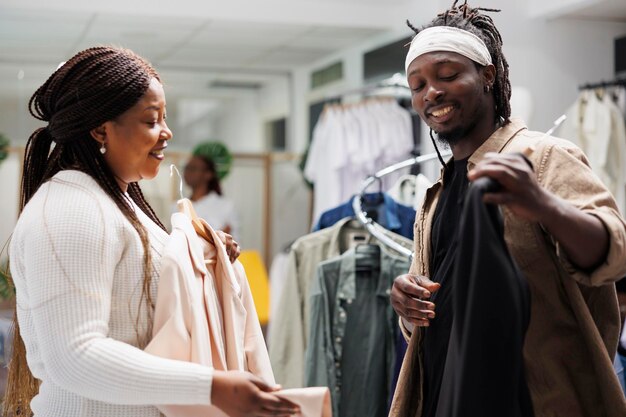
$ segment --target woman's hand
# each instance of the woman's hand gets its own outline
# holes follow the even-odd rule
[[[240,255],[240,249],[238,243],[234,240],[232,236],[222,231],[216,231],[216,232],[221,241],[226,247],[227,253],[231,262],[234,263]]]
[[[272,416],[287,417],[295,414],[300,411],[297,405],[285,399],[277,397],[273,392],[279,390],[281,386],[270,386],[257,377],[247,372],[233,371],[215,371],[213,378],[211,397],[212,404],[219,408],[231,417],[268,417]]]
[[[435,304],[431,302],[427,301],[433,293],[440,288],[440,284],[430,281],[427,277],[409,274],[405,274],[397,277],[394,281],[390,297],[392,306],[396,312],[405,322],[415,326],[428,327],[430,319],[435,318]]]

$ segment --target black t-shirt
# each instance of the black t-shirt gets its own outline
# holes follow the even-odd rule
[[[441,284],[440,289],[431,295],[431,300],[435,305],[435,318],[430,321],[430,326],[425,329],[423,342],[424,368],[424,408],[423,417],[435,417],[445,364],[453,318],[452,305],[452,287],[450,278],[453,272],[453,268],[457,246],[456,238],[465,195],[469,182],[467,178],[467,159],[455,161],[445,169],[443,187],[435,212],[431,234],[430,280]]]

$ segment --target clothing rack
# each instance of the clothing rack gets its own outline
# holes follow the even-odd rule
[[[618,86],[626,86],[626,78],[617,79],[606,81],[602,81],[594,83],[587,83],[579,86],[579,90],[584,90],[602,88]]]
[[[404,75],[400,73],[395,73],[395,74],[376,83],[363,86],[363,87],[347,90],[332,96],[326,97],[326,100],[340,99],[345,96],[358,94],[383,95],[394,97],[410,97],[410,88]]]
[[[383,177],[398,170],[427,162],[433,160],[438,159],[438,155],[434,153],[419,156],[397,163],[385,168],[366,178],[362,184],[360,194],[355,197],[352,202],[354,212],[358,221],[363,224],[367,231],[385,245],[412,260],[414,253],[393,240],[384,233],[386,229],[381,226],[368,217],[366,212],[362,208],[362,202],[365,195],[366,191],[374,182],[379,181]],[[448,157],[451,153],[446,153],[441,156]]]

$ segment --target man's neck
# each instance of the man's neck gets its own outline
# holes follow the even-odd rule
[[[467,136],[450,146],[454,159],[457,160],[465,159],[471,156],[495,131],[501,127],[501,124],[499,118],[493,123],[478,123]]]

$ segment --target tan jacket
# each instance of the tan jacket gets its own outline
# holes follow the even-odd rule
[[[205,228],[209,231],[216,245],[211,244],[197,236],[190,219],[182,213],[174,213],[171,218],[172,232],[163,252],[153,328],[153,338],[145,350],[154,355],[182,361],[198,363],[219,370],[231,370],[247,371],[274,385],[275,381],[251,292],[244,269],[239,261],[231,264],[226,249],[213,229],[204,221]],[[331,417],[330,391],[325,386],[277,391],[276,395],[288,399],[300,406],[300,412],[297,417]],[[209,405],[158,405],[159,410],[168,417],[228,417],[219,408]],[[212,260],[208,265],[204,260]]]
[[[546,189],[579,208],[598,217],[604,224],[610,235],[609,253],[604,263],[589,273],[577,269],[570,263],[558,244],[543,229],[540,224],[523,221],[504,208],[505,239],[510,252],[528,281],[531,292],[531,318],[524,345],[525,369],[536,417],[622,417],[626,415],[626,403],[611,362],[616,351],[620,323],[614,281],[626,275],[626,225],[618,213],[614,199],[588,165],[585,155],[571,142],[529,131],[521,121],[513,119],[509,124],[496,131],[468,160],[468,170],[473,168],[487,152],[520,152],[532,144],[537,148],[530,157],[539,183]],[[402,368],[390,413],[391,417],[419,417],[422,413],[422,383],[421,328],[410,337],[409,347]],[[429,266],[432,219],[442,187],[441,178],[428,192],[415,224],[415,257],[410,273],[429,276]]]
[[[145,350],[154,355],[211,366],[217,370],[234,370],[249,371],[270,384],[275,383],[268,355],[245,272],[238,261],[231,265],[225,247],[220,243],[216,247],[197,236],[189,219],[183,213],[174,213],[172,217],[172,232],[163,253],[154,320],[153,338]],[[226,417],[224,413],[214,406],[196,405],[167,405],[157,407],[169,417],[204,416]],[[213,229],[206,225],[216,242],[221,242]],[[204,259],[216,259],[214,264],[206,265]]]

